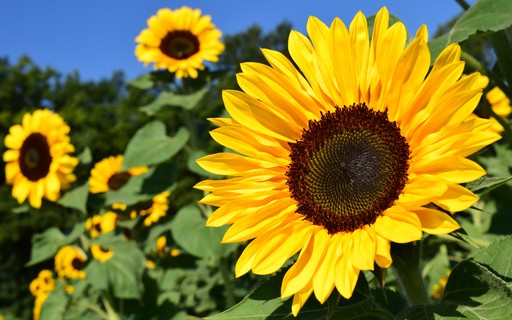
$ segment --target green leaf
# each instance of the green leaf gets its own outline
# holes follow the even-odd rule
[[[66,310],[69,298],[69,297],[64,290],[56,290],[49,293],[47,298],[44,302],[41,309],[40,320],[52,320],[65,319]]]
[[[206,220],[202,215],[196,205],[188,205],[178,211],[171,224],[171,229],[175,240],[184,250],[193,255],[200,257],[224,257],[228,255],[238,246],[235,244],[222,244],[221,240],[228,226],[220,227],[205,227]]]
[[[92,158],[92,154],[89,147],[85,147],[83,151],[78,155],[79,163],[82,165],[87,165],[91,163],[93,159]]]
[[[175,173],[175,164],[162,164],[150,169],[150,170],[144,174],[131,177],[127,184],[120,189],[115,191],[111,190],[105,194],[105,205],[111,205],[114,203],[123,203],[128,206],[136,204],[140,202],[149,200],[154,196],[160,193],[174,188],[173,182]]]
[[[506,183],[511,180],[512,180],[512,176],[508,177],[492,177],[484,176],[475,181],[466,184],[466,188],[473,192],[478,194],[482,194],[490,191]]]
[[[451,273],[446,286],[444,296],[440,303],[411,307],[399,314],[398,319],[446,319],[451,317],[473,319],[512,319],[512,309],[504,306],[509,306],[512,302],[512,236],[493,242],[488,248],[478,250],[473,256],[457,264]]]
[[[154,86],[154,82],[153,82],[151,73],[146,73],[133,80],[128,83],[129,85],[139,89],[145,90],[150,89]]]
[[[56,227],[53,227],[48,229],[42,233],[35,234],[32,239],[32,244],[31,259],[25,266],[30,266],[46,260],[54,256],[60,247],[70,244],[77,240],[84,230],[84,223],[76,223],[70,233],[66,234]]]
[[[94,288],[101,290],[111,290],[114,296],[124,299],[140,299],[142,292],[142,275],[144,268],[145,257],[141,251],[134,242],[125,240],[118,237],[112,238],[106,237],[98,240],[98,242],[104,249],[112,249],[114,254],[111,259],[104,262],[92,259],[85,269],[86,278]]]
[[[165,107],[180,107],[186,110],[192,110],[203,98],[209,91],[209,89],[205,87],[198,91],[188,95],[179,95],[172,92],[162,92],[156,100],[149,104],[144,106],[140,107],[140,110],[151,116],[158,112],[161,109]]]
[[[281,299],[280,294],[281,283],[285,272],[281,271],[275,276],[271,277],[252,293],[247,296],[239,303],[233,307],[219,314],[205,318],[208,320],[225,320],[244,319],[249,320],[288,319],[304,319],[308,320],[327,319],[328,307],[330,303],[338,304],[338,306],[331,315],[329,319],[349,319],[391,319],[391,315],[373,304],[373,300],[369,295],[369,289],[365,276],[361,273],[352,298],[348,300],[341,297],[335,289],[326,303],[322,306],[312,294],[300,311],[297,318],[294,317],[291,312],[291,305],[293,298],[289,298]]]
[[[160,163],[169,159],[180,151],[185,145],[189,138],[189,132],[184,128],[180,128],[173,138],[166,135],[166,128],[164,123],[158,120],[155,120],[145,125],[137,131],[129,143],[125,152],[122,171],[139,166],[148,166]]]
[[[433,63],[442,50],[450,44],[456,42],[461,42],[480,32],[493,32],[505,29],[512,25],[512,1],[508,0],[479,0],[466,11],[456,22],[452,28],[448,33],[429,42],[429,46],[431,53],[431,61]]]
[[[75,209],[85,214],[87,213],[87,208],[86,208],[89,191],[88,184],[87,182],[73,189],[66,192],[61,199],[58,200],[57,203],[65,207]]]

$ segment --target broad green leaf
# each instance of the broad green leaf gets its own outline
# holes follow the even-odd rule
[[[130,85],[139,89],[146,90],[151,88],[154,86],[154,82],[152,81],[152,77],[151,73],[145,73],[128,83]]]
[[[466,188],[473,192],[478,194],[482,194],[492,190],[506,183],[511,180],[512,180],[512,176],[508,177],[492,177],[484,176],[475,181],[466,184]]]
[[[143,201],[148,201],[154,196],[160,193],[174,188],[173,184],[175,172],[175,168],[174,164],[162,164],[148,170],[149,171],[141,175],[131,177],[127,184],[120,189],[115,191],[110,191],[105,194],[105,205],[111,205],[114,203],[123,203],[128,206],[136,204]]]
[[[40,320],[53,320],[66,319],[65,316],[68,303],[69,297],[64,290],[56,290],[49,293],[47,298],[44,302],[41,309]]]
[[[180,107],[186,110],[191,110],[204,98],[205,94],[209,92],[209,89],[205,87],[198,91],[188,95],[179,95],[172,92],[162,92],[156,100],[149,104],[144,106],[140,107],[140,110],[151,116],[158,112],[161,109],[165,107]]]
[[[448,33],[429,42],[429,46],[431,53],[431,61],[433,63],[442,50],[450,44],[456,42],[461,42],[480,32],[493,32],[505,29],[512,25],[512,1],[508,0],[479,0],[466,11],[456,22],[452,28]]]
[[[189,137],[189,132],[184,128],[180,128],[176,133],[174,137],[167,136],[165,124],[159,120],[155,120],[145,125],[137,131],[129,143],[125,152],[122,171],[139,166],[148,166],[160,163],[169,159],[180,151],[185,145]]]
[[[61,230],[56,227],[49,228],[42,233],[35,234],[32,239],[32,245],[31,258],[27,265],[30,266],[49,259],[54,256],[60,247],[70,244],[77,240],[84,230],[84,223],[77,223],[71,231],[71,232],[65,234]]]
[[[219,314],[205,318],[208,320],[227,320],[244,319],[248,320],[291,319],[304,319],[309,320],[326,319],[329,303],[333,302],[339,299],[337,303],[338,307],[332,313],[330,319],[366,319],[370,320],[375,319],[391,319],[391,315],[373,304],[373,300],[369,296],[369,289],[365,277],[361,274],[352,298],[348,300],[341,297],[335,289],[326,303],[322,306],[312,294],[306,303],[299,312],[297,318],[292,315],[291,310],[292,297],[281,299],[280,294],[281,283],[285,272],[279,272],[277,276],[272,276],[257,289],[252,293],[247,296],[239,303],[233,307]]]
[[[93,159],[92,158],[92,154],[89,147],[85,147],[83,151],[78,155],[79,163],[82,165],[87,165],[91,163]]]
[[[137,299],[141,297],[142,291],[142,275],[144,268],[145,257],[141,251],[134,242],[118,238],[105,237],[97,240],[103,249],[111,249],[114,253],[111,259],[104,262],[91,258],[92,259],[85,269],[86,277],[93,287],[102,290],[110,290],[115,297],[126,299]]]
[[[84,214],[87,212],[87,208],[86,208],[89,191],[87,182],[73,189],[65,192],[61,199],[58,200],[57,203],[65,207],[72,208],[77,210]]]
[[[222,244],[221,240],[228,226],[220,227],[205,227],[206,220],[202,215],[196,205],[188,205],[178,211],[171,224],[171,228],[175,241],[190,254],[200,257],[225,257],[234,250],[237,246],[236,244]]]
[[[431,304],[411,307],[399,314],[398,319],[453,319],[457,318],[474,319],[512,319],[512,308],[505,307],[512,303],[512,237],[509,237],[496,241],[486,248],[478,250],[473,256],[457,264],[451,273],[446,286],[444,296],[439,304]]]

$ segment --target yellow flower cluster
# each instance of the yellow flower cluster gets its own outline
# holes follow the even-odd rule
[[[29,288],[30,292],[35,298],[34,306],[33,311],[33,320],[39,320],[41,312],[42,306],[46,300],[49,293],[55,289],[55,281],[53,277],[53,271],[45,269],[40,271],[37,277],[30,283]]]

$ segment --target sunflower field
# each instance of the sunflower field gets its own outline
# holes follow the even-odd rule
[[[147,24],[135,38],[134,57],[150,70],[136,79],[126,79],[122,71],[100,81],[81,81],[78,72],[64,76],[54,69],[37,67],[27,56],[14,63],[0,57],[0,117],[3,166],[0,189],[0,320],[29,319],[53,320],[68,319],[218,319],[512,319],[512,124],[508,119],[512,111],[512,0],[477,0],[473,5],[457,0],[465,11],[435,31],[425,25],[410,31],[386,6],[373,13],[358,12],[351,21],[322,21],[312,15],[305,23],[307,33],[297,32],[285,21],[266,34],[256,25],[239,34],[227,35],[216,27],[214,18],[193,7],[163,8],[148,17]]]

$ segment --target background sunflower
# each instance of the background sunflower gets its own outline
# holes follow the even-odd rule
[[[205,61],[216,62],[224,49],[224,45],[220,40],[222,34],[211,21],[210,15],[201,15],[201,10],[184,6],[175,10],[164,8],[159,10],[156,14],[147,20],[148,28],[141,31],[135,40],[138,44],[135,51],[137,58],[146,65],[153,62],[155,69],[164,68],[175,74],[177,78],[188,77],[197,78],[199,70],[205,70]]]
[[[73,170],[78,163],[78,159],[69,155],[75,150],[70,141],[69,135],[70,128],[58,114],[46,109],[24,114],[21,125],[15,125],[10,128],[9,133],[5,138],[5,146],[9,149],[3,153],[3,159],[6,163],[5,167],[6,183],[13,186],[12,195],[20,204],[28,198],[30,206],[40,209],[42,202],[42,197],[54,202],[60,198],[60,191],[69,188],[72,182],[76,180]]]

